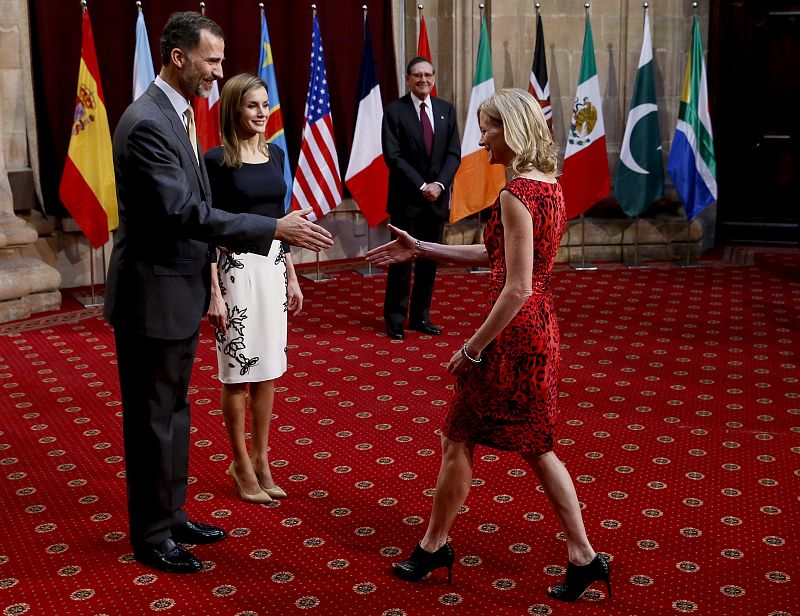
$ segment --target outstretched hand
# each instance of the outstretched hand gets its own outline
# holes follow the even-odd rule
[[[366,260],[372,264],[378,266],[386,266],[398,263],[406,262],[411,260],[417,255],[417,248],[415,239],[408,233],[389,224],[388,229],[398,237],[393,241],[371,250],[366,255]]]
[[[332,234],[325,229],[309,221],[304,217],[313,212],[312,207],[301,210],[293,210],[278,220],[274,238],[292,245],[309,249],[317,253],[324,248],[329,248],[333,246]]]

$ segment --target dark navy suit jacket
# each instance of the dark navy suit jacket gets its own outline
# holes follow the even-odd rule
[[[390,217],[399,215],[408,218],[414,218],[420,211],[430,209],[441,218],[448,218],[452,182],[460,163],[460,143],[454,106],[441,99],[429,97],[434,120],[434,140],[430,157],[425,150],[420,121],[409,93],[385,106],[382,127],[382,143],[384,159],[389,169],[389,181],[387,210]],[[420,185],[438,181],[445,187],[436,202],[432,203],[425,199],[420,190]]]
[[[207,309],[210,295],[210,264],[215,254],[214,244],[238,251],[267,255],[277,226],[275,219],[249,214],[232,214],[212,207],[209,182],[202,154],[196,158],[183,123],[165,93],[152,83],[147,91],[124,111],[114,133],[113,146],[120,223],[110,261],[106,292],[104,315],[111,324],[143,336],[173,340],[186,339],[196,332]]]

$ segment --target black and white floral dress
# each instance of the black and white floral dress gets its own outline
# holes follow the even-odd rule
[[[282,375],[287,370],[287,320],[288,308],[286,254],[289,247],[275,240],[267,256],[250,253],[220,253],[217,264],[219,283],[227,311],[226,330],[216,332],[216,344],[219,380],[226,384],[272,380]],[[223,166],[223,152],[221,147],[212,148],[204,155],[212,190],[212,203],[215,208],[237,213],[245,212],[278,218],[284,216],[284,200],[286,186],[283,175],[283,153],[277,146],[269,145],[270,160],[256,164],[243,163],[239,169]]]

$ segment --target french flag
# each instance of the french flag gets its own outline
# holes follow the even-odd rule
[[[359,74],[358,109],[353,144],[345,177],[345,183],[370,227],[374,227],[387,218],[386,206],[388,191],[388,169],[383,158],[381,139],[383,108],[368,22],[365,18],[364,29],[364,43]]]

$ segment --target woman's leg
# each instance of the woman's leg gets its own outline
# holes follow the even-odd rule
[[[270,422],[273,410],[274,401],[275,381],[269,380],[251,384],[250,392],[251,396],[250,405],[252,442],[249,454],[253,469],[261,486],[265,488],[274,488],[275,484],[272,477],[268,459],[269,443],[269,432]]]
[[[467,496],[471,485],[473,466],[474,443],[453,441],[443,435],[442,440],[442,459],[430,518],[426,533],[419,545],[428,552],[434,552],[445,544],[451,527],[460,508],[463,504]]]
[[[531,454],[522,454],[523,458],[535,473],[545,492],[564,531],[567,543],[569,561],[577,565],[585,565],[592,561],[595,555],[586,533],[575,488],[569,473],[555,453],[549,452],[541,455]]]
[[[260,487],[248,454],[245,436],[246,430],[245,420],[246,412],[247,383],[238,383],[234,384],[222,384],[221,401],[224,420],[233,454],[233,470],[237,478],[240,489],[246,494],[252,495],[262,492]]]

